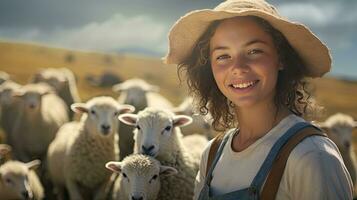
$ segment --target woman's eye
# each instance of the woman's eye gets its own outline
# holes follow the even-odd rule
[[[222,55],[221,55],[216,58],[216,60],[222,60],[232,58],[228,55],[226,54]]]
[[[248,51],[248,55],[252,55],[256,54],[263,53],[263,51],[258,49],[255,49]]]

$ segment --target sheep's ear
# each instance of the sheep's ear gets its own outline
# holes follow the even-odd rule
[[[159,86],[151,85],[147,88],[147,90],[145,91],[158,93],[160,91],[160,87]]]
[[[35,73],[30,81],[31,83],[35,83],[40,82],[43,78],[43,77],[41,73],[42,72],[39,72]]]
[[[184,115],[176,115],[175,117],[174,115],[173,124],[175,127],[177,126],[180,127],[188,125],[191,123],[192,123],[192,117]]]
[[[125,86],[121,83],[117,83],[119,84],[114,84],[116,85],[112,86],[112,90],[115,92],[120,92],[126,90],[124,87]]]
[[[38,168],[40,166],[41,162],[41,161],[37,159],[32,161],[31,161],[27,163],[26,162],[26,166],[28,167],[28,169],[32,170]]]
[[[0,155],[5,155],[11,152],[12,149],[11,146],[10,146],[6,144],[0,144]]]
[[[12,96],[15,97],[23,97],[25,95],[25,91],[23,90],[15,90],[14,92],[13,90]]]
[[[76,113],[88,113],[89,109],[87,108],[85,103],[73,103],[71,106],[71,110]]]
[[[121,104],[118,110],[120,113],[131,113],[135,111],[135,107],[131,105],[127,104],[123,104],[122,106]]]
[[[162,166],[164,165],[160,166],[160,175],[165,176],[169,176],[177,174],[178,172],[175,168],[168,166]]]
[[[136,114],[122,114],[118,116],[119,120],[125,124],[132,126],[135,126],[137,121],[137,117],[138,118]]]
[[[357,128],[357,121],[354,121],[353,128]]]
[[[114,172],[119,173],[121,172],[122,167],[121,162],[109,161],[111,162],[107,162],[105,165],[106,168]]]

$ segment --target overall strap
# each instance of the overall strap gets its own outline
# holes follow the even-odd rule
[[[216,136],[211,145],[208,157],[206,169],[206,182],[209,186],[212,178],[212,173],[214,168],[218,161],[226,143],[228,140],[231,133],[232,135],[232,132],[227,132],[229,133],[223,134],[223,133],[217,136]]]
[[[214,159],[218,149],[223,139],[225,134],[224,133],[220,133],[220,134],[216,136],[213,140],[212,144],[211,144],[208,156],[208,159],[206,165],[206,177],[207,177],[209,169],[212,164],[213,160]]]
[[[254,178],[251,184],[251,188],[255,193],[259,193],[261,190],[262,186],[272,167],[274,161],[281,149],[288,140],[298,132],[306,127],[311,126],[313,126],[312,125],[306,122],[299,122],[294,125],[285,132],[275,143],[272,147],[270,151],[264,161],[257,174]]]
[[[264,185],[263,189],[261,193],[261,199],[264,200],[274,200],[276,196],[280,183],[282,176],[284,172],[287,161],[291,152],[297,144],[299,144],[301,141],[310,136],[317,135],[327,137],[327,135],[325,134],[319,129],[313,126],[308,126],[310,127],[305,128],[302,130],[297,134],[296,134],[284,145],[274,161],[273,165]]]

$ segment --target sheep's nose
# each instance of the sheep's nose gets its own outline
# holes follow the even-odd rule
[[[29,199],[29,193],[26,191],[24,191],[21,193],[24,199]]]
[[[344,142],[345,147],[348,148],[350,147],[350,142]]]
[[[33,109],[37,106],[35,104],[31,104],[28,106],[32,109]]]
[[[132,196],[131,200],[143,200],[143,197],[141,196]]]
[[[148,146],[150,147],[144,147],[146,146],[142,145],[142,149],[144,154],[149,155],[151,155],[151,151],[154,149],[154,145]]]
[[[111,126],[109,125],[104,124],[102,125],[101,126],[102,132],[105,134],[109,133]]]

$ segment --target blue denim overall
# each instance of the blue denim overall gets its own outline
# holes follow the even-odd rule
[[[250,187],[231,192],[225,194],[212,197],[210,193],[210,185],[212,178],[212,173],[221,155],[225,145],[228,141],[229,137],[234,131],[231,132],[225,135],[217,151],[216,155],[208,172],[205,182],[204,186],[201,191],[198,200],[251,200],[260,200],[259,194],[272,166],[273,162],[278,154],[282,146],[293,136],[301,130],[309,126],[314,127],[314,126],[306,122],[299,122],[286,131],[276,142],[271,149],[258,172],[251,183]]]

